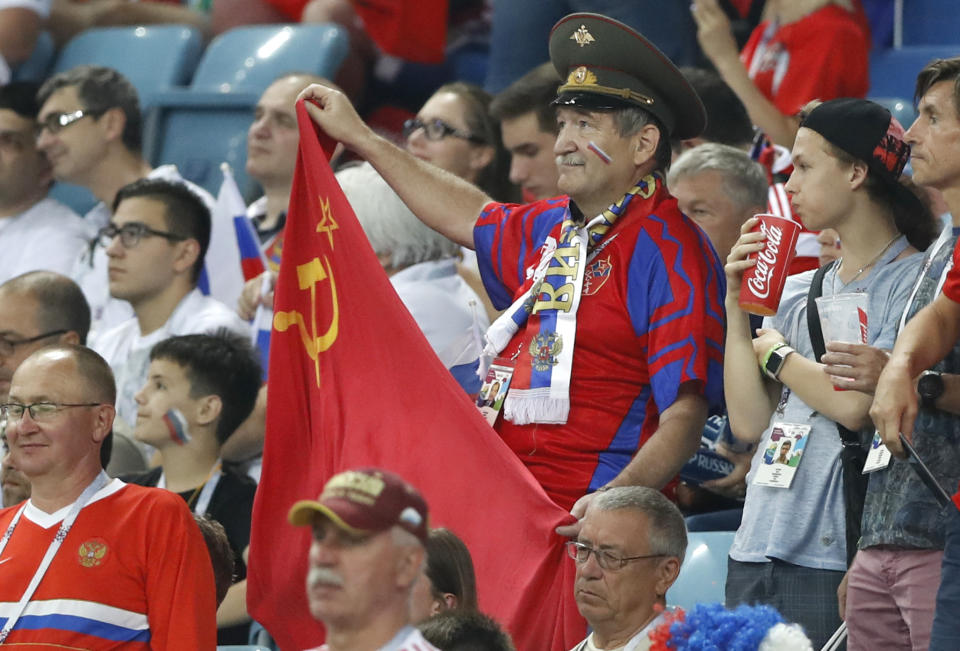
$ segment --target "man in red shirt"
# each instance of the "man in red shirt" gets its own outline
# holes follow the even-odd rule
[[[33,485],[30,500],[0,511],[0,564],[4,572],[0,587],[0,611],[7,615],[0,631],[0,642],[34,647],[171,651],[186,649],[211,651],[216,647],[215,587],[210,558],[199,530],[182,499],[174,493],[128,485],[110,478],[101,470],[100,449],[114,422],[115,384],[108,364],[93,351],[83,346],[61,345],[40,350],[22,363],[13,376],[8,402],[0,406],[13,461]]]
[[[670,135],[683,140],[700,134],[705,122],[702,104],[676,68],[643,37],[621,23],[597,14],[571,14],[557,23],[550,38],[551,61],[564,83],[558,90],[556,144],[561,196],[524,205],[497,203],[479,189],[399,150],[365,126],[340,92],[315,84],[301,94],[312,117],[326,132],[367,159],[424,223],[464,246],[476,248],[484,285],[496,308],[510,308],[488,331],[488,355],[516,363],[502,414],[494,428],[556,502],[580,517],[596,489],[631,484],[662,489],[696,449],[709,408],[719,406],[722,344],[722,271],[705,235],[679,211],[662,178],[670,159]]]

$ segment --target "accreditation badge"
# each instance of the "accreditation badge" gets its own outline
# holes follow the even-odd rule
[[[887,468],[891,460],[892,456],[880,437],[879,432],[875,430],[863,468],[863,475]]]
[[[498,357],[493,362],[488,370],[475,404],[491,426],[495,423],[502,407],[515,369],[515,360],[503,357]]]
[[[761,461],[753,480],[752,484],[786,489],[790,487],[803,456],[811,428],[809,425],[777,422],[773,426],[769,439],[765,442]]]

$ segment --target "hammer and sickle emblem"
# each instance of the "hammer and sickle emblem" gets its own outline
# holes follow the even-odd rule
[[[306,352],[314,362],[317,386],[320,387],[319,354],[329,349],[337,338],[339,325],[339,307],[335,281],[329,261],[325,255],[323,264],[319,258],[314,258],[308,262],[297,266],[298,287],[301,291],[309,289],[311,300],[311,326],[309,330],[302,314],[295,310],[285,312],[281,311],[275,314],[273,324],[277,331],[284,332],[292,325],[296,325]],[[317,284],[329,279],[331,289],[333,313],[330,325],[324,333],[318,335],[316,288]]]

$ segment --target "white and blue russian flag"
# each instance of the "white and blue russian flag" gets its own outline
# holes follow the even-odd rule
[[[198,286],[202,292],[222,302],[231,308],[235,308],[245,282],[263,272],[267,267],[256,232],[246,213],[246,207],[229,165],[222,162],[223,180],[212,216],[212,231],[204,267]]]
[[[262,380],[266,383],[268,371],[269,353],[273,316],[273,309],[260,304],[257,308],[251,329],[253,344],[258,349],[262,370]],[[261,296],[269,293],[273,288],[273,275],[265,275],[261,290]]]

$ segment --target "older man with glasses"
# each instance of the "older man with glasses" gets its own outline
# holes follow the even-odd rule
[[[117,193],[112,220],[99,231],[99,239],[108,257],[108,281],[111,296],[129,302],[135,312],[133,317],[108,330],[97,333],[91,338],[91,346],[107,359],[116,376],[118,388],[117,413],[131,427],[135,425],[137,408],[134,396],[146,382],[150,349],[159,341],[177,335],[210,333],[222,327],[246,336],[250,329],[230,308],[212,298],[202,295],[197,286],[210,238],[211,225],[209,211],[200,197],[183,184],[157,179],[142,179],[120,189]]]
[[[6,532],[0,540],[0,612],[5,613],[0,628],[0,644],[47,648],[214,649],[216,599],[212,568],[203,538],[182,498],[172,493],[139,487],[110,479],[102,469],[101,450],[113,427],[115,391],[114,379],[107,363],[89,348],[67,344],[36,351],[21,364],[14,375],[8,398],[0,407],[12,460],[33,485],[30,499],[19,506],[0,510],[0,529]]]
[[[188,185],[212,209],[215,201],[205,190],[182,179],[175,166],[167,164],[154,169],[142,155],[142,119],[137,91],[123,75],[110,68],[84,65],[60,73],[46,80],[36,96],[40,107],[37,115],[36,146],[49,158],[54,179],[85,187],[100,201],[85,215],[84,222],[93,232],[85,239],[92,240],[96,230],[107,225],[115,198],[120,188],[142,178],[159,178]],[[124,301],[111,297],[108,286],[108,259],[103,248],[90,246],[79,256],[73,255],[67,270],[82,288],[91,307],[93,331],[106,330],[132,317],[131,306]]]
[[[650,648],[649,633],[655,629],[663,618],[666,592],[677,578],[686,551],[687,535],[683,518],[677,507],[656,490],[643,487],[620,487],[601,492],[588,508],[576,541],[567,542],[568,553],[576,563],[575,598],[579,611],[593,630],[573,651],[628,649],[638,651]]]

